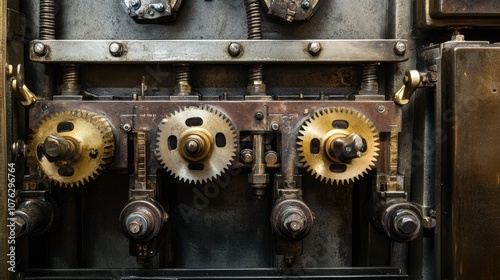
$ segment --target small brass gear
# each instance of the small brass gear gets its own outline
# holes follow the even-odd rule
[[[33,131],[29,145],[29,162],[31,167],[40,172],[56,185],[64,187],[80,187],[102,173],[112,162],[115,149],[115,141],[112,129],[108,121],[101,115],[84,110],[73,110],[52,114],[37,124]]]
[[[156,148],[156,155],[159,161],[164,168],[178,179],[190,183],[196,183],[207,182],[221,175],[231,164],[236,154],[237,146],[237,137],[235,129],[229,119],[221,112],[209,106],[194,106],[180,109],[162,120],[158,129]]]
[[[376,160],[378,149],[378,133],[376,132],[372,122],[365,116],[354,109],[341,107],[334,107],[317,110],[313,116],[306,120],[304,125],[300,129],[297,143],[299,155],[304,165],[311,174],[317,178],[328,183],[341,184],[353,182],[366,174],[373,167]],[[351,153],[352,157],[346,158],[342,156],[343,148],[347,151]],[[342,146],[343,141],[338,139],[348,139],[351,144]]]

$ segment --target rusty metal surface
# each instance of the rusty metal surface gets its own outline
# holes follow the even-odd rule
[[[498,6],[497,1],[491,0],[482,0],[478,1],[470,0],[447,0],[450,2],[454,2],[454,8],[447,6],[442,9],[438,8],[442,1],[447,1],[445,0],[424,0],[420,1],[416,1],[418,26],[425,29],[430,28],[432,29],[437,28],[456,27],[454,28],[475,26],[496,27],[500,27],[500,21],[498,17]],[[479,2],[477,7],[470,6],[477,2]],[[485,11],[491,5],[492,10]],[[461,9],[463,13],[458,13],[457,9]],[[485,13],[490,13],[490,15],[484,16]]]
[[[98,102],[92,101],[58,101],[56,102],[38,102],[30,112],[30,127],[34,127],[38,121],[45,118],[54,113],[64,111],[68,108],[88,110],[103,115],[110,121],[116,138],[115,157],[112,169],[123,169],[127,167],[127,132],[122,127],[127,124],[137,131],[150,131],[150,139],[156,139],[157,127],[163,118],[176,110],[189,106],[211,105],[223,112],[234,124],[238,131],[272,131],[271,124],[279,124],[278,132],[291,138],[283,144],[293,146],[284,150],[289,150],[295,147],[296,138],[299,128],[307,118],[311,116],[318,109],[336,106],[349,108],[353,108],[365,115],[372,121],[377,132],[401,131],[401,108],[390,101],[368,101],[362,102],[340,101],[247,101],[243,102],[237,101],[202,101],[198,102],[182,101],[173,102],[169,101],[102,101]],[[256,112],[261,112],[266,116],[262,121],[256,120],[254,116]],[[386,107],[383,112],[378,111],[380,105]],[[296,163],[295,155],[290,163]]]
[[[237,64],[246,63],[338,63],[383,62],[401,62],[409,58],[404,52],[399,54],[394,51],[395,43],[407,44],[406,40],[389,39],[385,40],[364,40],[224,40],[118,40],[36,40],[30,43],[30,59],[37,62],[58,63],[114,63],[193,63],[197,64],[208,63]],[[232,42],[240,45],[242,49],[241,53],[237,55],[232,55],[227,51]],[[308,50],[308,45],[312,43],[321,44],[321,51],[317,54],[312,55]],[[43,52],[36,51],[36,46],[44,46]]]
[[[442,274],[443,279],[492,279],[500,275],[500,150],[497,143],[500,138],[500,83],[498,66],[500,62],[500,46],[488,45],[484,47],[450,47],[443,51],[444,106],[442,120],[445,134],[443,138],[442,183],[443,190],[441,202],[441,226],[442,244],[441,248]]]
[[[500,15],[500,2],[496,0],[431,0],[431,7],[430,14],[434,17],[438,18],[445,17],[492,17]]]

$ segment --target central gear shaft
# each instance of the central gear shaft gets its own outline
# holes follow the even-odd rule
[[[370,170],[376,160],[378,150],[378,135],[375,131],[373,124],[366,116],[350,108],[336,107],[319,110],[311,117],[307,120],[300,130],[297,143],[299,154],[304,165],[317,179],[324,180],[328,183],[342,184],[352,182],[361,177]]]
[[[59,186],[70,187],[80,187],[102,173],[111,163],[114,155],[115,143],[113,132],[109,122],[101,115],[83,110],[74,110],[56,113],[43,120],[34,128],[29,147],[29,163],[34,170],[40,171],[51,181]]]
[[[162,166],[174,176],[180,180],[190,183],[201,183],[207,182],[221,175],[229,166],[232,162],[236,154],[237,144],[237,137],[236,132],[232,124],[226,116],[219,111],[209,106],[202,106],[200,107],[190,107],[184,108],[165,118],[161,122],[158,129],[156,149],[156,155]]]

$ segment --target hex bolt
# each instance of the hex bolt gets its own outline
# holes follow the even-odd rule
[[[130,233],[135,234],[139,233],[141,231],[142,227],[142,223],[139,218],[138,220],[137,218],[135,219],[133,219],[129,224],[128,228],[130,232]]]
[[[275,131],[279,130],[279,124],[277,123],[273,123],[271,124],[271,128],[274,132]]]
[[[401,41],[398,42],[394,44],[394,50],[397,55],[404,55],[407,49],[407,46],[405,42]]]
[[[406,215],[402,216],[396,221],[398,230],[404,234],[408,234],[409,235],[414,233],[418,228],[418,222],[414,216],[412,215]]]
[[[311,42],[310,44],[309,42],[308,49],[309,53],[313,56],[318,56],[320,53],[322,48],[320,43],[318,42]]]
[[[304,9],[309,9],[310,7],[311,6],[309,1],[308,0],[304,0],[303,2],[302,0],[301,7]]]
[[[263,113],[259,111],[260,112],[256,112],[254,116],[255,118],[255,119],[259,120],[259,121],[264,119],[264,115]]]
[[[123,53],[124,47],[123,49],[123,44],[116,42],[112,42],[109,46],[109,50],[112,55],[116,57],[120,57]]]
[[[129,4],[132,8],[137,9],[141,6],[141,1],[139,0],[131,0],[129,3]]]
[[[38,42],[34,44],[33,49],[34,53],[38,56],[43,56],[47,54],[47,49],[46,45],[40,42]]]
[[[240,55],[242,51],[242,47],[239,43],[235,42],[231,42],[229,46],[228,45],[228,50],[229,54],[233,57],[236,57]]]

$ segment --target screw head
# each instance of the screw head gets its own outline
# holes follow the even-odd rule
[[[259,121],[264,119],[264,114],[261,112],[256,112],[254,116],[255,118],[255,119],[259,120]]]
[[[401,41],[398,42],[394,44],[394,50],[397,55],[404,55],[407,49],[407,46],[405,42]]]
[[[137,9],[141,6],[141,1],[139,0],[131,0],[129,3],[129,4],[132,8]]]
[[[309,53],[313,56],[316,56],[320,54],[322,48],[320,43],[318,42],[310,42],[308,48]]]
[[[118,57],[122,55],[123,53],[123,45],[120,43],[116,42],[112,42],[109,47],[109,50],[112,55],[116,57]]]
[[[236,57],[240,55],[242,50],[242,46],[239,43],[235,42],[231,42],[229,46],[228,45],[228,50],[229,54],[233,57]]]
[[[382,113],[386,111],[386,110],[385,106],[381,105],[380,105],[377,107],[377,111],[380,113]]]
[[[271,124],[271,128],[273,131],[277,131],[279,128],[279,124],[277,123],[273,123]]]
[[[130,232],[130,233],[135,234],[139,233],[141,231],[142,227],[142,223],[140,219],[133,219],[129,224],[128,228]]]
[[[155,13],[154,10],[150,10],[149,13],[150,16],[154,16]]]
[[[310,7],[310,2],[308,0],[304,0],[301,4],[301,7],[304,9],[309,9]]]
[[[130,124],[126,123],[128,124],[124,124],[122,125],[122,129],[127,132],[130,132],[132,128]]]
[[[46,55],[47,51],[47,49],[46,45],[40,42],[38,42],[34,44],[33,49],[34,53],[38,56],[42,56]]]
[[[246,149],[241,152],[241,160],[245,163],[249,164],[253,162],[253,151],[250,149]]]

